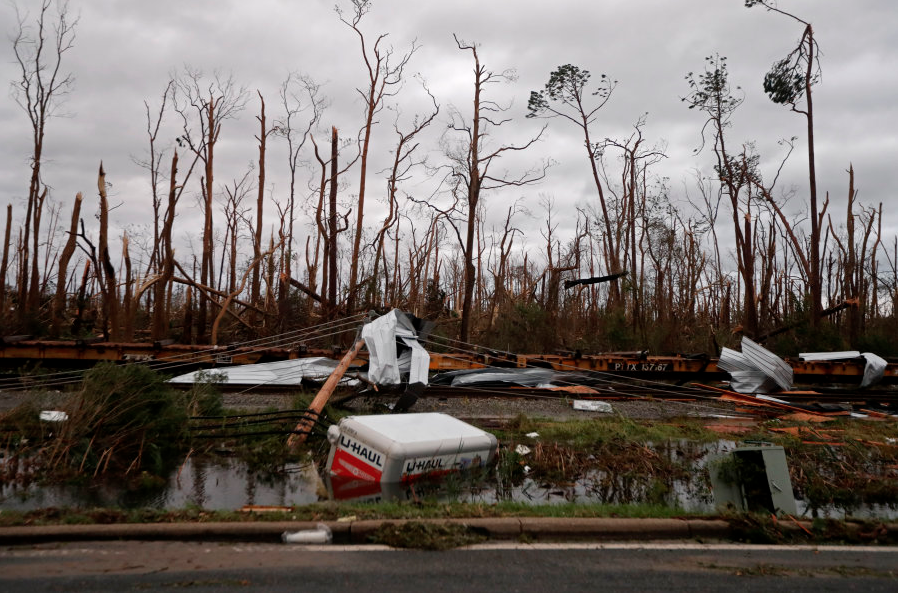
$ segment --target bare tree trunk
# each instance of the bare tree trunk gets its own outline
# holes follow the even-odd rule
[[[185,292],[184,314],[182,324],[182,330],[181,343],[188,344],[192,343],[193,316],[192,287],[188,286]]]
[[[337,308],[337,215],[338,163],[338,132],[336,127],[332,127],[331,167],[328,219],[328,305],[329,310],[327,316],[331,318],[335,317]]]
[[[7,277],[9,249],[11,235],[12,217],[12,205],[8,203],[7,210],[7,215],[3,247],[2,252],[2,260],[0,260],[0,325],[5,327],[5,323],[7,315]]]
[[[256,138],[259,143],[259,163],[258,188],[256,214],[256,225],[254,235],[254,267],[252,272],[251,291],[250,300],[255,306],[259,306],[260,290],[261,240],[262,236],[265,177],[266,172],[265,165],[266,142],[269,131],[266,126],[265,103],[262,94],[257,91],[261,102],[261,108],[260,115],[256,118],[260,123],[260,134]],[[250,313],[249,320],[251,326],[256,327],[254,314]]]
[[[59,337],[62,322],[65,315],[66,303],[66,289],[68,265],[76,248],[78,224],[83,196],[79,191],[76,196],[73,208],[71,222],[67,240],[58,261],[57,279],[51,326],[51,336],[55,338]]]
[[[507,120],[498,120],[493,112],[499,110],[495,103],[488,101],[482,104],[482,92],[487,84],[507,77],[488,70],[480,63],[476,45],[461,42],[456,36],[455,40],[459,50],[470,50],[474,59],[474,91],[472,119],[469,124],[452,122],[449,128],[462,134],[464,145],[459,147],[462,156],[454,159],[453,174],[457,181],[456,192],[462,192],[467,208],[464,237],[455,229],[463,251],[464,267],[464,282],[459,339],[467,342],[470,336],[474,289],[477,281],[477,271],[473,261],[475,232],[478,222],[478,211],[485,178],[489,184],[486,189],[497,189],[503,187],[528,185],[545,177],[545,166],[541,173],[530,171],[516,178],[488,175],[491,165],[506,152],[526,150],[541,137],[542,132],[522,145],[505,145],[489,152],[482,152],[484,138],[489,135],[489,129],[497,127]],[[487,116],[480,114],[482,109],[489,112]]]
[[[178,154],[176,150],[172,156],[169,184],[168,202],[160,235],[161,246],[160,250],[162,259],[160,267],[162,277],[155,287],[152,336],[155,341],[168,336],[169,314],[169,300],[166,295],[171,291],[171,280],[174,270],[174,251],[172,243],[172,229],[178,196],[177,173]]]
[[[109,325],[108,332],[105,323],[103,330],[108,339],[114,342],[120,342],[119,311],[116,276],[115,270],[112,265],[108,248],[108,204],[106,191],[105,172],[101,161],[98,176],[98,187],[100,199],[100,210],[99,217],[100,225],[98,246],[99,250],[100,262],[103,268],[104,283],[104,313]]]
[[[39,226],[40,213],[46,193],[46,188],[40,193],[42,158],[47,120],[52,117],[53,109],[71,88],[73,84],[73,77],[61,71],[63,55],[72,47],[78,18],[69,19],[68,6],[64,3],[57,6],[55,18],[51,19],[48,13],[53,3],[49,0],[42,0],[33,26],[28,25],[15,6],[18,25],[12,38],[12,46],[21,77],[12,84],[13,98],[28,115],[32,131],[31,171],[24,227],[24,236],[20,246],[21,254],[18,278],[18,294],[19,320],[23,321],[28,313],[34,313],[39,303],[39,294],[29,294],[29,282],[34,293],[38,293],[36,246],[32,267],[29,271],[29,244],[32,239],[37,246],[37,233],[31,234],[32,219]]]
[[[214,277],[213,260],[213,229],[214,153],[215,145],[217,140],[215,115],[216,105],[216,98],[210,93],[207,111],[207,137],[205,141],[205,150],[206,150],[203,193],[204,203],[204,227],[202,239],[201,284],[211,285]],[[199,305],[197,324],[197,338],[203,341],[206,331],[208,308],[208,300],[205,293],[200,292],[198,301]]]
[[[259,255],[251,264],[244,273],[238,286],[226,296],[224,300],[221,304],[221,308],[214,320],[211,331],[211,345],[218,345],[218,340],[219,326],[225,314],[229,313],[237,317],[236,314],[230,311],[230,305],[243,290],[250,272],[255,269],[257,269],[260,262],[263,258],[269,256],[280,244],[279,242],[276,246],[272,244],[268,251]]]
[[[126,232],[122,238],[123,257],[125,269],[125,289],[123,299],[123,323],[122,340],[126,342],[132,342],[134,337],[134,304],[132,301],[132,296],[134,292],[131,260],[129,250],[129,240]]]
[[[807,24],[804,36],[808,44],[807,67],[805,74],[806,115],[808,134],[809,199],[810,203],[811,234],[810,241],[810,277],[809,281],[812,304],[811,326],[816,328],[819,324],[822,316],[822,292],[820,268],[820,244],[821,236],[820,232],[821,220],[826,208],[818,215],[818,207],[816,179],[813,110],[812,95],[813,73],[815,50],[815,44],[811,25]]]
[[[338,9],[339,18],[358,35],[361,46],[362,55],[368,77],[366,90],[358,90],[365,104],[365,122],[360,157],[360,172],[356,222],[350,261],[347,309],[350,313],[354,312],[356,304],[360,253],[366,192],[367,164],[372,130],[375,123],[374,117],[383,106],[383,97],[392,95],[390,88],[400,88],[404,68],[418,47],[413,43],[409,52],[401,56],[396,64],[391,64],[392,49],[382,49],[381,43],[387,35],[379,35],[373,45],[369,49],[359,24],[369,8],[369,2],[355,1],[352,19],[346,19]]]
[[[42,214],[48,193],[48,189],[45,185],[36,202],[33,215],[33,228],[32,237],[33,243],[32,258],[28,296],[27,310],[32,313],[36,313],[39,308],[41,295],[39,285],[39,250],[40,228]]]

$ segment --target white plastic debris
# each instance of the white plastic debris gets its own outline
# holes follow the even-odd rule
[[[866,361],[863,378],[860,387],[865,388],[876,384],[882,379],[885,370],[888,365],[887,361],[875,354],[868,352],[860,354]]]
[[[63,422],[68,420],[68,415],[65,411],[51,410],[44,410],[39,413],[39,420],[46,422]]]
[[[369,363],[368,378],[377,385],[396,385],[401,383],[401,373],[409,372],[409,384],[418,383],[428,384],[429,354],[417,341],[417,332],[406,314],[395,309],[389,313],[365,325],[362,329],[361,335],[369,352]]]
[[[534,438],[534,439],[539,437],[539,433],[537,432],[531,432],[524,435],[530,438]]]
[[[613,411],[611,404],[603,401],[589,400],[573,400],[573,410],[608,413],[612,413]]]
[[[284,532],[282,535],[282,541],[285,543],[300,544],[330,544],[332,541],[332,533],[330,529],[326,524],[318,523],[316,529],[312,530],[302,530],[294,532]]]
[[[531,453],[531,449],[525,445],[520,444],[515,447],[515,453],[522,456],[529,455],[527,454]]]

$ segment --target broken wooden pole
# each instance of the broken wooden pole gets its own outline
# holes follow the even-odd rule
[[[359,339],[345,355],[326,381],[310,405],[308,414],[297,424],[294,434],[290,435],[287,442],[288,448],[292,449],[305,441],[318,416],[328,401],[337,385],[365,342],[363,339]]]

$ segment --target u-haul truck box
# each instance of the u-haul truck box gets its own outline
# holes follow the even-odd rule
[[[497,440],[495,436],[450,416],[439,413],[421,413],[346,417],[328,430],[328,438],[331,445],[327,467],[330,475],[375,482],[402,482],[424,476],[433,476],[475,467],[489,463],[494,457],[497,447]]]

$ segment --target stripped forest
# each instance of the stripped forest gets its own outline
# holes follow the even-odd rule
[[[364,26],[370,3],[359,0],[339,15],[369,78],[355,82],[364,105],[354,130],[333,127],[321,88],[307,76],[290,75],[276,93],[250,92],[233,79],[184,67],[145,106],[147,194],[119,196],[130,208],[146,208],[150,222],[138,237],[117,226],[109,203],[107,173],[98,155],[95,190],[78,193],[43,183],[51,163],[42,154],[53,133],[53,105],[72,89],[65,73],[77,22],[48,0],[11,36],[22,77],[12,82],[14,99],[29,117],[15,133],[35,139],[21,174],[24,199],[7,205],[0,271],[0,333],[48,339],[100,338],[115,342],[176,340],[183,343],[224,344],[270,336],[373,309],[399,308],[436,321],[439,335],[514,352],[650,350],[654,353],[703,352],[713,355],[745,334],[784,356],[803,350],[860,349],[898,357],[898,237],[882,235],[883,205],[859,202],[854,170],[846,159],[844,188],[816,188],[812,96],[821,91],[818,49],[811,24],[759,1],[776,18],[792,19],[801,35],[796,47],[762,77],[768,97],[807,122],[806,152],[793,140],[783,158],[807,161],[808,179],[786,200],[775,168],[765,171],[751,143],[729,136],[743,99],[729,79],[726,57],[712,56],[684,83],[683,119],[694,124],[712,172],[664,180],[654,171],[668,149],[647,137],[646,119],[633,123],[630,137],[606,138],[596,117],[614,96],[616,82],[568,63],[549,73],[544,89],[519,89],[529,99],[527,116],[546,125],[524,141],[505,133],[516,124],[490,93],[507,75],[484,64],[486,48],[455,37],[453,49],[470,62],[470,104],[462,110],[445,106],[424,86],[430,106],[410,120],[391,121],[384,111],[415,83],[408,71],[417,47],[395,50]],[[538,211],[526,212],[502,192],[535,193],[545,189],[548,163],[515,168],[549,127],[574,129],[583,148],[580,171],[591,194],[574,209],[543,195]],[[244,112],[254,112],[256,160],[244,173],[223,168],[215,161],[230,122]],[[273,192],[265,176],[275,173],[288,181]],[[434,183],[426,198],[411,189],[427,181]],[[178,128],[174,142],[159,132],[165,125]],[[688,200],[675,195],[674,187],[689,185]],[[88,201],[97,206],[95,218],[81,212]]]

